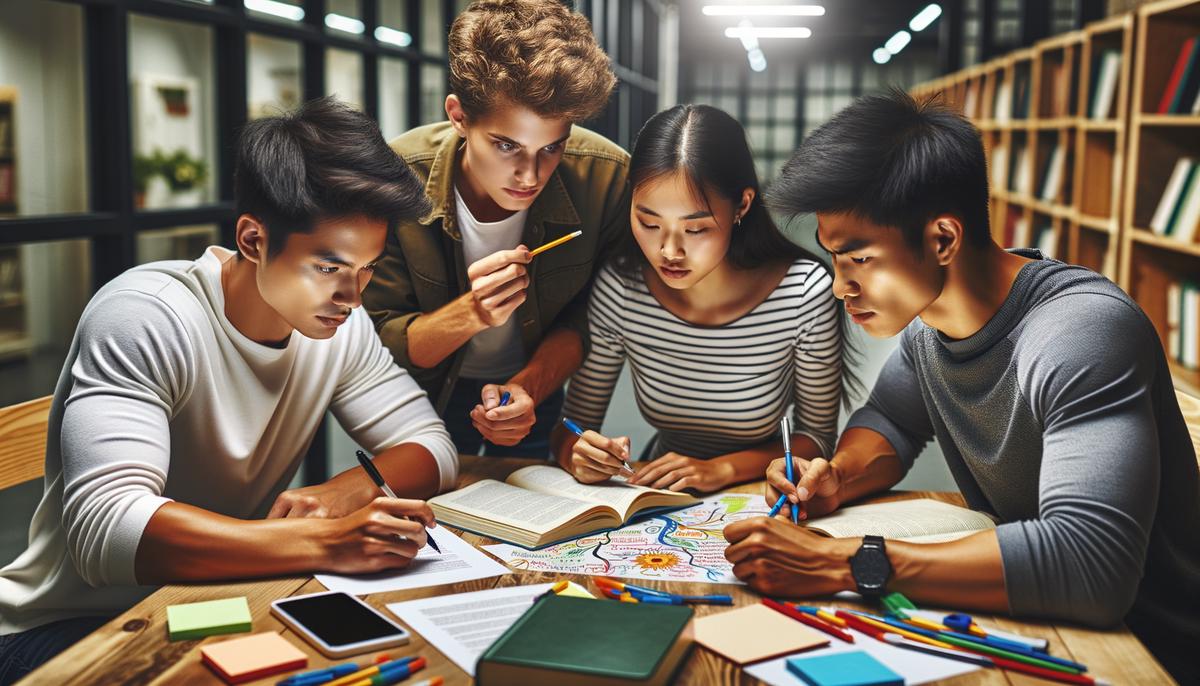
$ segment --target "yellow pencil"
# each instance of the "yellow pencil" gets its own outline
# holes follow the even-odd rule
[[[530,256],[531,258],[543,252],[562,244],[575,238],[582,234],[582,230],[577,230],[572,233],[561,237],[550,242],[542,245],[530,252]]]

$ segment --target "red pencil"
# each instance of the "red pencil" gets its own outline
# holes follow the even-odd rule
[[[849,643],[854,643],[854,636],[831,624],[815,617],[803,613],[791,607],[768,598],[763,598],[762,602],[769,607],[795,620]]]

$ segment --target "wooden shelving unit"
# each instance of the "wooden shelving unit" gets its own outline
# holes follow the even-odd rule
[[[1200,0],[1158,0],[1075,31],[1048,39],[1028,48],[915,87],[915,95],[940,95],[975,123],[981,132],[991,169],[991,211],[993,235],[1005,246],[1035,242],[1035,233],[1009,231],[1014,219],[1059,230],[1056,257],[1103,273],[1131,294],[1152,321],[1168,350],[1168,287],[1185,280],[1200,284],[1200,240],[1189,243],[1153,232],[1149,226],[1177,161],[1184,156],[1200,159],[1200,115],[1163,115],[1157,110],[1181,47],[1189,39],[1200,34]],[[1032,95],[1028,120],[994,111],[998,90],[1026,73],[1031,74]],[[1070,179],[1054,197],[1042,196],[1048,152],[1056,145],[1071,153]],[[1113,102],[1108,112],[1093,112],[1091,107],[1106,54],[1119,57]],[[1175,387],[1200,396],[1200,372],[1170,361]],[[1013,187],[1014,171],[1026,173],[1025,188]],[[1012,150],[1023,146],[1034,151],[1017,160]],[[1065,113],[1061,86],[1069,81]]]
[[[22,247],[17,245],[0,246],[0,360],[28,353],[31,347],[23,274]],[[0,216],[17,214],[17,147],[16,124],[17,90],[10,86],[0,86]]]
[[[1188,279],[1200,282],[1200,242],[1187,243],[1151,232],[1149,225],[1176,161],[1182,157],[1200,158],[1200,115],[1157,115],[1157,106],[1167,85],[1174,62],[1183,43],[1200,32],[1200,3],[1195,0],[1165,0],[1141,6],[1137,11],[1137,48],[1131,108],[1122,233],[1123,246],[1119,282],[1138,302],[1150,318],[1167,348],[1167,293],[1169,283]],[[1194,396],[1200,395],[1200,370],[1188,370],[1172,359],[1171,363],[1175,386]]]
[[[1120,205],[1130,86],[1129,65],[1132,59],[1134,15],[1124,14],[1040,42],[1032,46],[914,88],[915,95],[938,95],[973,121],[980,130],[989,163],[991,229],[998,243],[1007,247],[1038,247],[1056,258],[1089,267],[1115,280],[1118,272]],[[1092,120],[1088,113],[1096,56],[1112,49],[1120,50],[1121,66],[1110,116]]]

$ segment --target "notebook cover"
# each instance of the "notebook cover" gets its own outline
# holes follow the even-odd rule
[[[835,654],[787,659],[787,670],[810,686],[904,686],[904,679],[865,651],[854,650]]]
[[[186,640],[216,635],[251,631],[252,621],[246,598],[238,597],[210,601],[168,606],[167,611],[168,634],[171,641]]]
[[[265,632],[259,634],[228,640],[201,647],[201,660],[227,683],[236,684],[254,680],[307,666],[308,656],[276,632]]]
[[[489,662],[638,680],[648,679],[688,625],[694,611],[686,606],[648,605],[557,596],[547,596],[539,600],[481,655],[479,663]]]

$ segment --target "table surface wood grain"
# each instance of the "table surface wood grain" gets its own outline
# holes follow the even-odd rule
[[[20,684],[135,684],[149,686],[187,684],[217,685],[222,683],[200,660],[200,647],[206,643],[230,639],[230,635],[172,643],[167,637],[165,608],[169,605],[245,595],[253,617],[253,632],[279,631],[310,656],[309,670],[337,662],[323,657],[269,613],[270,602],[279,598],[326,590],[310,576],[234,582],[164,586],[31,674]],[[1096,631],[1064,623],[1025,621],[976,614],[981,620],[1003,629],[1048,639],[1053,653],[1088,665],[1092,674],[1116,684],[1169,684],[1174,682],[1129,630]],[[511,574],[469,582],[370,595],[365,599],[376,608],[384,609],[388,603],[424,597],[552,581],[566,576],[596,592],[587,576],[515,571]],[[676,684],[761,685],[732,663],[697,645],[677,676]],[[393,656],[422,655],[429,664],[417,679],[441,675],[447,686],[472,683],[471,678],[414,632],[410,644],[387,651]],[[533,460],[463,457],[460,487],[485,478],[502,479],[519,467],[537,463]],[[731,593],[737,606],[760,602],[757,594],[743,586],[677,582],[643,582],[648,585],[683,593]],[[940,682],[957,686],[1046,684],[1050,682],[1016,673],[985,669]],[[953,493],[909,491],[887,493],[870,501],[926,497],[962,505],[960,495]],[[492,539],[467,532],[460,532],[467,541],[478,546],[493,543]],[[696,606],[697,616],[723,611],[724,607]],[[756,493],[763,486],[759,483],[743,485],[733,490]],[[274,684],[280,675],[250,683],[257,685]],[[846,601],[822,600],[822,604],[854,606]]]

